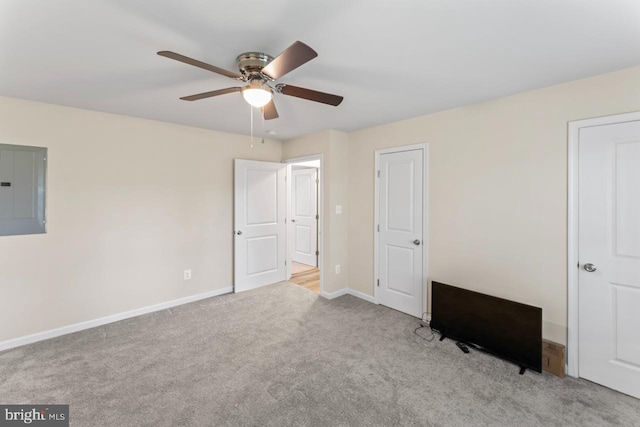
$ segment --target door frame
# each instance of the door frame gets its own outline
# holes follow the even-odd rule
[[[574,377],[579,377],[579,278],[578,274],[579,262],[579,232],[578,225],[579,203],[578,197],[579,185],[579,152],[580,130],[584,128],[635,121],[640,120],[640,111],[568,122],[568,183],[567,224],[567,294],[568,298],[567,317],[568,324],[567,337],[567,374]]]
[[[286,258],[286,280],[291,279],[291,239],[292,235],[291,228],[291,182],[290,178],[293,164],[308,161],[319,160],[320,166],[318,169],[318,186],[317,190],[318,196],[318,204],[317,209],[319,217],[317,232],[317,242],[319,253],[317,261],[320,274],[320,295],[324,296],[324,271],[323,267],[324,253],[324,211],[323,207],[324,193],[324,182],[325,178],[323,153],[286,159],[281,162],[287,164],[286,204],[287,208],[287,218],[286,231],[287,235],[286,239],[287,243]]]
[[[372,284],[374,291],[374,300],[375,304],[379,304],[379,296],[377,283],[379,271],[378,261],[379,247],[379,235],[377,228],[379,221],[379,180],[376,172],[379,170],[380,156],[384,154],[416,150],[422,150],[423,154],[423,174],[424,178],[423,187],[423,195],[422,226],[423,234],[422,238],[423,256],[423,275],[422,279],[423,283],[422,316],[424,319],[427,312],[428,302],[428,262],[429,258],[428,253],[429,247],[428,212],[429,202],[428,198],[429,192],[429,142],[415,144],[375,150],[375,160],[373,173],[374,183],[374,222],[373,226],[374,242],[374,275]]]

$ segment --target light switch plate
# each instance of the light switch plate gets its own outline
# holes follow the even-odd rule
[[[336,205],[336,214],[342,214],[342,206],[340,205]]]

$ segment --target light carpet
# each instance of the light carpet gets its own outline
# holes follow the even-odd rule
[[[640,426],[640,401],[586,381],[529,372],[520,377],[517,366],[475,351],[464,355],[451,340],[427,342],[413,333],[419,320],[349,295],[330,301],[291,283],[282,283],[247,292],[221,296],[45,341],[0,353],[0,403],[70,403],[71,426],[372,426],[376,425],[473,426]]]

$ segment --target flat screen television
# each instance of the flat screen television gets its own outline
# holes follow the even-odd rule
[[[540,373],[542,368],[542,308],[511,301],[437,282],[432,282],[432,316],[430,324],[431,328],[443,334],[441,340],[446,337],[476,346],[485,351],[519,365],[521,375],[527,367]]]

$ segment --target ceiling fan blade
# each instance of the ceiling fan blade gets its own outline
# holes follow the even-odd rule
[[[282,84],[278,86],[280,93],[287,95],[335,106],[337,106],[345,99],[341,96],[330,94],[309,89],[299,87],[291,85]]]
[[[278,118],[279,116],[273,100],[273,99],[268,103],[262,107],[263,116],[265,120],[269,120]]]
[[[223,89],[202,93],[189,96],[182,97],[179,99],[189,101],[193,101],[225,94],[236,92],[240,92],[242,89],[239,87],[231,87],[229,88]]]
[[[166,57],[178,61],[210,71],[225,76],[236,79],[242,79],[242,75],[228,71],[206,63],[184,56],[174,52],[168,51],[160,51],[156,53],[161,56]]]
[[[319,55],[314,50],[307,45],[299,41],[296,41],[261,70],[262,73],[275,80],[304,64]]]

